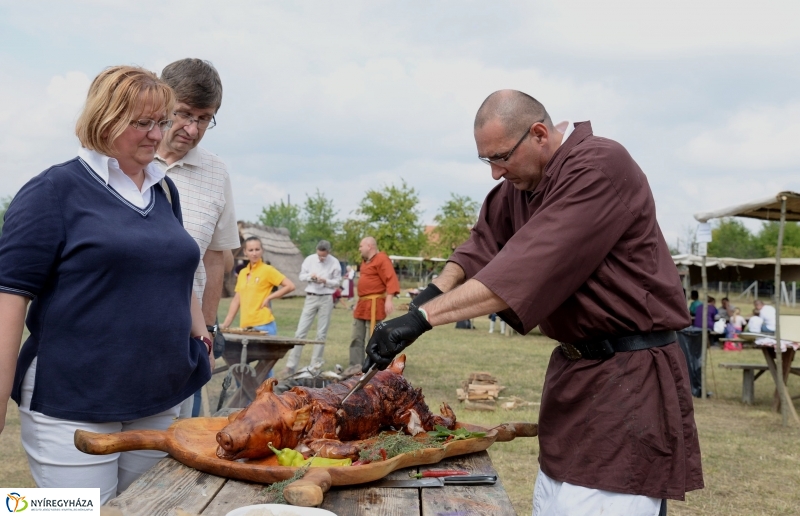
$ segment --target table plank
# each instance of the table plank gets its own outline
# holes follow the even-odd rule
[[[421,500],[422,516],[440,516],[447,515],[470,516],[486,515],[499,516],[517,516],[509,498],[498,476],[498,482],[491,486],[455,486],[447,485],[442,488],[434,488],[422,489]],[[474,474],[496,475],[497,474],[486,451],[451,458],[434,465],[420,467],[420,471],[427,469],[462,469]]]
[[[408,488],[383,488],[348,486],[334,487],[326,494],[321,508],[328,510],[340,516],[420,516],[419,494],[420,489]],[[388,479],[409,479],[408,471],[417,471],[417,468],[409,468],[395,471],[384,477]]]
[[[123,493],[108,502],[107,506],[119,508],[125,516],[161,516],[174,515],[177,508],[198,515],[208,503],[214,498],[225,483],[226,479],[200,472],[184,465],[167,456],[138,479]]]
[[[237,508],[249,505],[259,504],[274,503],[275,496],[271,493],[266,493],[265,490],[269,485],[251,483],[235,480],[229,480],[206,507],[201,514],[204,516],[224,516],[229,512]]]

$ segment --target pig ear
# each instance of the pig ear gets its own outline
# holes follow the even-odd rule
[[[256,392],[257,397],[263,393],[272,392],[274,387],[279,381],[274,378],[269,378],[260,385]]]
[[[295,411],[285,412],[283,416],[284,424],[293,431],[299,431],[303,430],[308,422],[310,416],[311,406],[307,405]]]
[[[394,359],[388,367],[388,370],[402,376],[405,366],[406,357],[405,354],[401,354],[394,358]]]

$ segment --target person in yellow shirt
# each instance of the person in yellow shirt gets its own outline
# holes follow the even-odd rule
[[[271,335],[277,335],[277,326],[270,305],[271,300],[278,299],[295,290],[293,282],[275,268],[264,263],[262,259],[262,243],[258,237],[252,236],[246,239],[244,243],[246,256],[251,262],[239,272],[234,297],[230,305],[228,313],[221,327],[228,328],[232,322],[237,312],[241,306],[240,327],[245,328],[251,327],[257,330],[264,331]],[[273,292],[274,287],[280,287],[277,291]]]

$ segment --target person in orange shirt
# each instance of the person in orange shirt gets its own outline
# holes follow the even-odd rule
[[[241,305],[240,327],[245,328],[250,327],[274,335],[278,334],[274,316],[270,308],[270,300],[278,299],[291,292],[295,289],[293,282],[287,278],[275,268],[264,263],[262,259],[262,245],[259,237],[251,236],[244,241],[245,253],[250,263],[239,272],[235,289],[235,295],[230,305],[228,313],[221,327],[228,329]],[[277,291],[272,292],[274,287],[280,287]]]
[[[360,269],[360,277],[357,287],[357,291],[359,298],[354,310],[354,320],[352,328],[350,350],[350,366],[362,365],[366,357],[365,352],[365,339],[369,338],[376,324],[384,319],[393,312],[394,308],[392,300],[400,292],[399,283],[390,259],[387,254],[378,250],[376,241],[373,237],[367,236],[359,243],[359,250],[363,259]]]

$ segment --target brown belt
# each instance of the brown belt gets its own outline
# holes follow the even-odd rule
[[[368,329],[368,333],[367,337],[370,338],[376,323],[377,300],[387,297],[385,292],[380,294],[376,294],[363,296],[359,296],[359,300],[363,299],[371,301],[370,320],[370,325]]]

